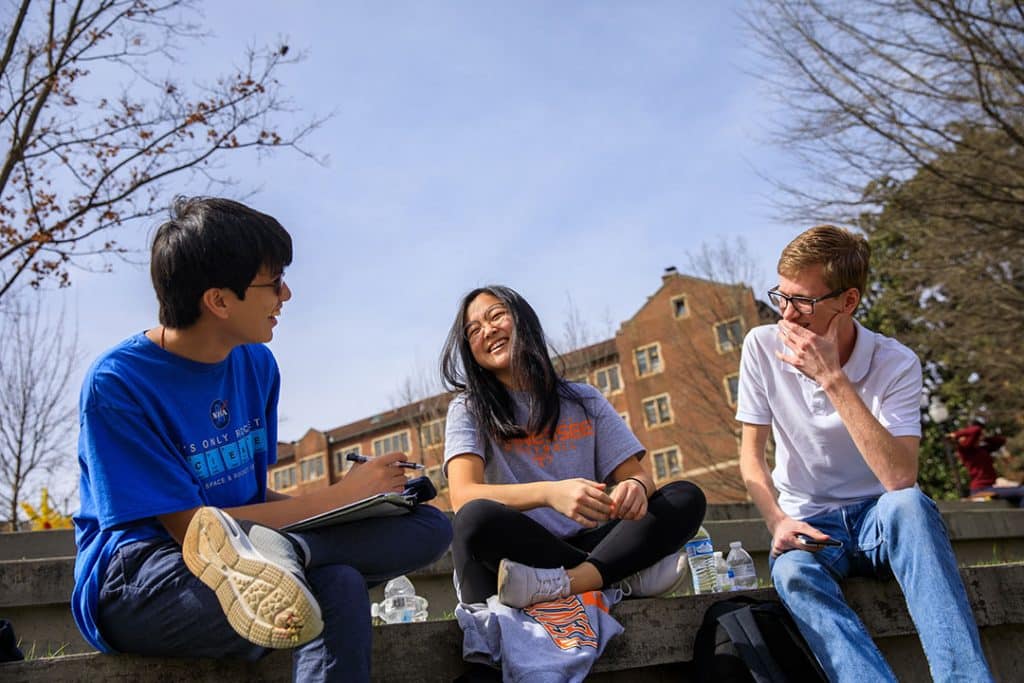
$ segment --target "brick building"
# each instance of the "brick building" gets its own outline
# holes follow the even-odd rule
[[[567,379],[590,383],[602,391],[649,451],[643,462],[659,485],[679,478],[693,481],[703,488],[712,503],[747,499],[738,468],[739,425],[733,419],[738,382],[739,355],[743,336],[750,327],[773,319],[770,311],[743,285],[726,285],[683,275],[671,267],[664,272],[661,285],[629,320],[622,322],[614,337],[564,354],[555,362]],[[450,395],[440,394],[327,431],[311,429],[298,441],[279,444],[278,463],[268,472],[268,486],[285,493],[300,493],[339,481],[351,464],[344,457],[350,452],[371,455],[403,450],[410,460],[423,463],[440,491],[439,506],[448,507],[447,491],[439,468],[443,458],[444,420]]]

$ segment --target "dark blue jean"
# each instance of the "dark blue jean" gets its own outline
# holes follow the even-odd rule
[[[445,514],[430,506],[419,506],[407,515],[369,519],[297,533],[311,550],[305,578],[321,607],[324,629],[320,636],[293,651],[294,681],[370,681],[371,625],[367,588],[435,561],[445,552],[451,540],[451,526]],[[158,656],[227,658],[256,660],[271,652],[242,638],[229,625],[213,591],[191,574],[183,562],[180,546],[172,540],[150,540],[125,545],[113,555],[100,595],[98,620],[104,640],[119,652]]]

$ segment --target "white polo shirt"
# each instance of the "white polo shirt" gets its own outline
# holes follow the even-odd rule
[[[796,519],[802,519],[884,493],[885,489],[863,459],[845,426],[821,386],[792,366],[776,359],[775,351],[787,351],[778,336],[778,326],[774,324],[753,328],[745,337],[742,354],[736,420],[755,425],[771,425],[776,446],[773,482],[779,493],[779,505],[786,514]],[[922,375],[920,361],[912,351],[895,340],[869,330],[854,321],[857,333],[853,351],[843,370],[872,414],[894,436],[921,436],[920,405],[922,393]]]

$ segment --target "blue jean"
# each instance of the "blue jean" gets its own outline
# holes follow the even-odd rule
[[[371,624],[368,588],[439,559],[451,541],[451,526],[445,514],[425,504],[402,516],[376,518],[296,533],[311,550],[305,578],[321,608],[324,627],[322,634],[293,652],[293,672],[295,681],[370,681]],[[199,657],[256,660],[271,652],[242,638],[229,625],[213,591],[191,574],[183,562],[180,547],[174,540],[155,539],[123,545],[113,556],[100,592],[99,623],[103,637],[116,651],[155,656]]]
[[[776,589],[831,681],[896,681],[895,676],[854,611],[845,603],[838,581],[850,576],[895,577],[902,589],[935,681],[992,681],[981,646],[976,625],[941,516],[934,502],[915,487],[892,492],[803,520],[844,544],[837,548],[826,548],[814,553],[804,550],[793,550],[771,559],[771,573]]]

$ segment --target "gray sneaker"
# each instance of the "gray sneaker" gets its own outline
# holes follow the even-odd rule
[[[685,550],[681,549],[667,556],[650,566],[640,570],[619,582],[618,586],[626,597],[654,597],[677,589],[687,574],[688,562]]]
[[[498,571],[498,600],[504,605],[517,608],[523,608],[537,603],[565,597],[571,594],[569,577],[564,568],[535,568],[502,558]]]
[[[266,648],[292,648],[310,641],[320,634],[323,624],[319,605],[305,583],[300,560],[291,541],[279,532],[264,526],[248,523],[245,530],[230,516],[215,507],[203,507],[196,512],[190,523],[182,546],[183,558],[190,571],[214,591],[232,628],[246,640]]]

